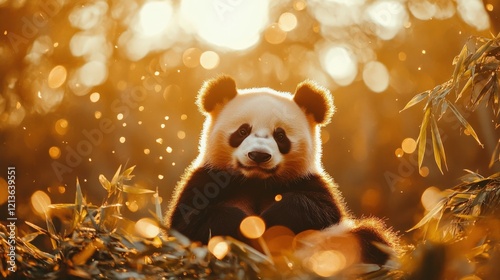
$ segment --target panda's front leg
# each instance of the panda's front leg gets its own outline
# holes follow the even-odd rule
[[[239,226],[241,222],[247,215],[244,211],[237,207],[226,205],[211,205],[203,209],[196,209],[188,216],[174,215],[172,222],[172,227],[180,232],[192,240],[202,242],[204,245],[208,243],[210,236],[231,236],[237,239],[244,241],[239,232]]]
[[[264,220],[268,228],[277,225],[284,226],[291,229],[295,234],[310,229],[321,230],[339,222],[341,218],[341,212],[333,200],[330,194],[326,192],[310,191],[297,191],[293,192],[287,192],[280,194],[280,198],[274,202],[260,214]]]

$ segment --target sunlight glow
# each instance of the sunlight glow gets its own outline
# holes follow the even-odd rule
[[[389,40],[395,37],[403,27],[405,22],[408,20],[408,15],[404,6],[400,1],[379,1],[369,6],[366,12],[369,20],[375,24],[375,32],[378,37],[384,40]]]
[[[151,1],[144,4],[140,10],[139,15],[139,26],[142,34],[146,36],[153,36],[164,33],[167,29],[169,21],[173,14],[173,10],[171,6],[168,2],[164,1]]]
[[[484,30],[489,28],[489,17],[483,5],[482,1],[478,0],[457,0],[457,9],[459,14],[464,21],[471,26],[475,27],[478,30]]]
[[[50,72],[48,76],[48,84],[50,88],[57,88],[61,86],[66,80],[67,75],[67,71],[65,67],[61,65],[56,65]]]
[[[385,91],[389,85],[389,73],[386,67],[383,63],[376,61],[372,61],[364,64],[363,75],[363,80],[366,86],[371,90],[378,93]]]
[[[296,28],[297,24],[297,19],[295,15],[293,13],[285,12],[279,17],[278,23],[281,30],[288,32]]]
[[[356,57],[352,54],[351,50],[346,47],[342,46],[332,46],[323,53],[323,57],[321,61],[323,67],[333,79],[336,83],[342,86],[347,86],[353,82],[357,74],[358,69],[357,64]]]
[[[259,41],[261,31],[266,25],[268,21],[268,13],[269,5],[268,0],[242,1],[241,0],[233,1],[207,0],[208,1],[185,0],[180,3],[181,7],[180,10],[182,19],[187,23],[181,25],[197,35],[207,42],[213,45],[234,50],[243,50],[253,46]]]

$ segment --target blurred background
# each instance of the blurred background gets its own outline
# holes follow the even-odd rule
[[[110,179],[119,167],[137,165],[133,184],[152,190],[158,189],[165,208],[175,185],[183,171],[196,156],[199,136],[203,120],[194,103],[197,92],[203,81],[223,72],[233,76],[239,88],[266,87],[293,92],[297,84],[305,79],[312,79],[329,88],[334,95],[337,112],[322,134],[325,170],[335,178],[351,210],[358,216],[376,215],[385,218],[388,224],[402,233],[413,226],[440,197],[439,191],[456,185],[465,168],[487,175],[499,171],[498,162],[489,169],[488,164],[499,137],[496,127],[498,120],[484,105],[472,114],[459,105],[485,146],[481,147],[465,133],[453,115],[447,114],[439,122],[450,169],[441,175],[431,153],[427,154],[422,168],[418,169],[415,145],[423,115],[420,106],[399,112],[413,96],[449,79],[453,72],[452,61],[470,36],[492,36],[500,31],[500,0],[460,0],[289,0],[131,1],[0,0],[0,221],[7,218],[7,170],[10,165],[16,168],[16,212],[18,219],[44,224],[44,209],[51,203],[70,203],[74,201],[76,177],[80,182],[87,201],[100,206],[106,195],[98,180],[100,173]],[[152,195],[128,195],[127,210],[131,217],[147,216],[152,204]]]

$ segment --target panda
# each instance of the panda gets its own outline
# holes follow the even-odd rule
[[[332,178],[323,170],[321,160],[322,149],[319,130],[329,122],[335,110],[332,96],[328,90],[309,80],[299,83],[294,94],[276,91],[269,88],[238,89],[234,80],[230,76],[222,75],[205,82],[199,91],[197,105],[206,118],[201,135],[198,156],[187,169],[175,189],[166,214],[166,226],[176,230],[192,240],[207,244],[211,236],[229,236],[248,242],[239,230],[241,221],[248,216],[259,216],[265,223],[266,227],[283,226],[297,234],[307,230],[324,230],[341,226],[356,238],[362,262],[383,265],[390,259],[390,253],[381,247],[394,248],[397,237],[376,218],[354,219],[346,207],[342,196]]]

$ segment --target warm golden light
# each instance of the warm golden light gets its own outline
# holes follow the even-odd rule
[[[288,32],[296,28],[297,24],[297,19],[295,15],[292,13],[286,12],[280,15],[278,22],[279,26],[279,28],[282,30],[286,32]]]
[[[409,154],[413,153],[416,149],[417,144],[415,140],[412,138],[405,138],[402,142],[402,149],[405,153]]]
[[[181,21],[183,21],[183,25],[190,27],[192,32],[197,34],[200,38],[213,45],[234,50],[244,50],[254,45],[259,41],[260,33],[267,23],[268,19],[269,2],[266,0],[242,1],[208,1],[186,0],[180,2]]]
[[[306,1],[304,0],[296,0],[295,2],[294,0],[293,6],[295,10],[300,11],[305,9],[306,7]]]
[[[240,226],[240,230],[242,234],[246,237],[251,239],[255,239],[260,237],[264,234],[265,228],[266,228],[265,223],[260,217],[254,216],[250,216],[246,218],[241,222]]]
[[[68,121],[65,119],[60,119],[56,121],[54,128],[57,134],[62,135],[66,134],[68,127]]]
[[[167,154],[168,153],[171,153],[173,150],[169,145],[166,149]]]
[[[372,61],[365,64],[362,75],[365,84],[371,91],[379,93],[385,91],[389,85],[389,73],[386,67],[383,63],[376,61]]]
[[[48,151],[49,155],[52,159],[58,159],[60,157],[61,153],[61,151],[59,147],[53,146],[51,147],[50,147]]]
[[[183,131],[178,131],[177,133],[177,137],[182,140],[183,139],[185,139],[186,135],[187,134]]]
[[[325,251],[320,251],[313,254],[306,262],[308,268],[309,268],[318,275],[322,277],[329,277],[335,274],[345,268],[346,264],[346,259],[344,255],[340,252],[335,250],[329,250]]]
[[[146,155],[150,154],[150,149],[146,149],[148,148],[144,149],[143,153],[144,151],[144,155],[145,153]]]
[[[99,101],[100,97],[100,94],[97,92],[92,93],[89,97],[90,99],[90,101],[94,103]]]
[[[207,247],[210,252],[218,259],[221,260],[226,256],[230,249],[230,248],[226,241],[220,236],[214,236],[216,237],[212,237],[208,243]]]
[[[443,196],[438,188],[432,186],[428,188],[422,193],[421,200],[421,202],[426,211],[428,211],[432,210],[437,203],[443,198]]]
[[[280,201],[282,200],[282,195],[281,194],[277,194],[275,197],[275,201],[279,202]]]
[[[48,84],[50,88],[57,88],[64,84],[66,80],[67,75],[67,71],[65,67],[61,65],[56,65],[50,72],[48,78]]]
[[[45,214],[48,208],[51,203],[51,200],[49,196],[44,192],[39,190],[39,191],[34,192],[31,197],[31,205],[36,214],[45,217]]]
[[[96,119],[100,119],[102,117],[102,113],[99,111],[95,111],[94,114],[94,116]]]
[[[125,143],[126,142],[126,138],[122,136],[122,137],[119,138],[119,142],[121,143]]]
[[[139,12],[139,31],[142,35],[149,36],[153,36],[158,35],[164,33],[167,29],[171,16],[172,18],[173,10],[169,2],[170,1],[150,1],[145,3],[142,7]]]
[[[182,58],[185,66],[190,68],[194,68],[198,66],[200,62],[200,58],[202,53],[200,49],[196,48],[189,48],[185,51],[184,52]]]
[[[277,23],[273,23],[266,29],[264,33],[264,37],[266,41],[272,44],[279,44],[283,42],[286,39],[287,33],[281,29]]]
[[[135,226],[135,230],[137,234],[145,238],[153,238],[157,236],[160,232],[160,229],[156,221],[152,219],[148,218],[143,218],[136,222]]]
[[[331,46],[323,51],[322,56],[321,62],[323,67],[336,83],[342,86],[347,86],[353,82],[358,72],[357,59],[349,48],[345,46]]]
[[[132,212],[136,212],[139,208],[139,206],[136,200],[132,200],[134,201],[127,201],[126,204],[127,208]]]
[[[200,65],[204,68],[208,70],[210,70],[216,68],[219,64],[220,59],[218,54],[212,51],[205,51],[207,52],[203,52],[200,57]]]
[[[428,167],[424,166],[422,166],[419,170],[419,174],[423,177],[427,177],[429,175],[429,171],[430,172]]]
[[[399,148],[398,147],[395,151],[395,153],[396,157],[400,158],[401,157],[405,154],[404,153],[403,149]]]

